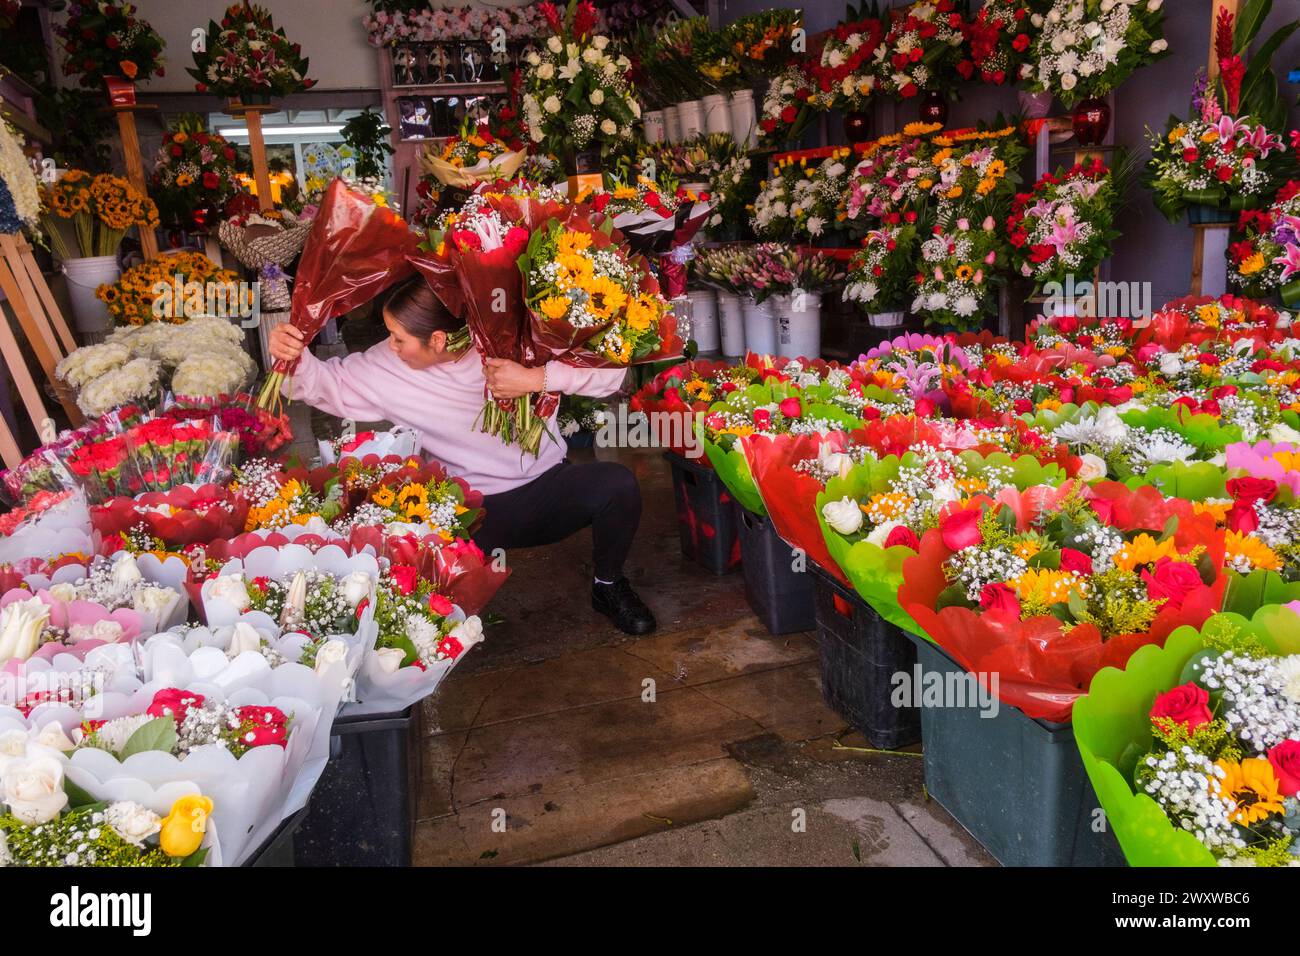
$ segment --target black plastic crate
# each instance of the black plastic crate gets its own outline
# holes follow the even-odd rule
[[[715,575],[722,575],[734,571],[741,564],[741,553],[736,514],[739,509],[724,485],[712,468],[673,452],[665,452],[665,457],[671,468],[682,553]]]
[[[822,692],[826,705],[846,719],[878,749],[898,749],[921,741],[921,709],[913,704],[894,705],[895,674],[912,675],[916,660],[915,646],[901,629],[885,620],[854,591],[816,564],[811,567],[814,591],[814,606],[820,651]]]
[[[310,812],[294,840],[297,866],[407,866],[411,864],[416,789],[419,779],[419,719],[414,705],[400,712],[351,718],[342,715],[334,720],[330,759],[310,799]]]
[[[999,702],[996,715],[985,717],[979,707],[924,707],[922,713],[926,791],[1005,866],[1125,866],[1125,859],[1113,834],[1105,825],[1099,802],[1085,771],[1070,725],[1031,718],[1015,707]],[[922,672],[962,675],[966,670],[940,648],[923,639],[912,636]]]
[[[295,835],[311,809],[309,804],[283,821],[280,825],[248,859],[243,865],[247,867],[294,867],[296,862],[295,851]]]
[[[736,507],[739,524],[742,572],[744,576],[746,596],[751,608],[771,633],[775,635],[814,630],[815,625],[812,579],[807,570],[794,570],[793,549],[776,534],[770,518]]]

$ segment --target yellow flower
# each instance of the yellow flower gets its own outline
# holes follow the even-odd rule
[[[1168,557],[1174,560],[1181,560],[1181,556],[1177,550],[1174,540],[1170,537],[1159,542],[1149,534],[1143,533],[1138,535],[1133,541],[1125,543],[1114,557],[1114,564],[1121,570],[1130,572],[1143,565],[1156,563],[1161,557]]]
[[[562,319],[567,314],[570,304],[569,298],[562,296],[551,296],[539,302],[539,310],[548,318],[554,320]]]
[[[589,293],[590,297],[587,308],[598,318],[606,319],[611,317],[627,303],[627,295],[614,281],[605,276],[594,276],[582,287]]]
[[[381,486],[372,493],[372,501],[376,504],[385,507],[391,506],[395,500],[395,493],[390,486]]]
[[[1032,568],[1017,577],[1008,581],[1008,585],[1014,589],[1022,602],[1031,602],[1049,605],[1068,601],[1071,593],[1086,595],[1086,582],[1076,574],[1057,570]]]
[[[874,494],[867,503],[860,505],[861,509],[865,512],[877,523],[900,518],[914,502],[913,498],[905,493],[896,492]]]
[[[1000,179],[1006,175],[1006,164],[1000,159],[994,159],[987,168],[986,173],[987,178]]]
[[[1263,270],[1266,266],[1266,261],[1264,256],[1261,252],[1257,252],[1242,261],[1239,268],[1242,275],[1251,275]]]
[[[614,189],[612,194],[614,199],[619,200],[627,200],[636,198],[638,194],[638,190],[634,187],[630,186],[619,186]]]
[[[1218,129],[1210,128],[1203,133],[1200,138],[1202,142],[1209,143],[1213,143],[1219,139]]]
[[[284,484],[279,493],[279,497],[284,501],[289,502],[295,499],[301,493],[302,489],[300,484],[296,479],[291,479]]]
[[[986,196],[996,188],[997,184],[996,180],[990,178],[986,178],[981,180],[977,186],[977,193],[982,196]]]
[[[938,151],[932,159],[932,164],[937,167],[941,166],[945,161],[951,157],[953,152],[951,148]]]
[[[1060,400],[1053,398],[1047,398],[1040,401],[1037,406],[1038,409],[1049,410],[1058,410],[1064,405]]]
[[[557,252],[562,255],[571,255],[578,254],[592,245],[592,237],[591,233],[567,230],[561,233],[557,241]]]
[[[918,187],[924,190],[929,190],[934,184],[934,180],[927,178],[918,180]]]
[[[1187,130],[1185,126],[1179,125],[1169,132],[1168,137],[1169,142],[1176,142],[1186,135]]]
[[[405,514],[407,518],[412,519],[427,520],[430,514],[429,506],[423,502],[416,502],[412,503],[408,503],[405,508]]]
[[[399,504],[403,504],[412,500],[416,500],[422,504],[427,503],[428,497],[428,491],[426,485],[419,483],[411,483],[404,486],[399,492],[397,496],[397,500]]]
[[[947,198],[954,199],[959,198],[963,193],[963,188],[959,185],[954,185],[946,194]]]
[[[1277,571],[1282,571],[1282,562],[1276,553],[1263,542],[1253,536],[1239,532],[1229,531],[1225,537],[1225,564],[1236,567],[1241,571],[1240,562],[1249,563],[1249,570],[1259,569]]]
[[[1223,770],[1225,775],[1219,782],[1221,794],[1233,800],[1236,805],[1228,818],[1234,823],[1249,826],[1271,815],[1282,811],[1284,798],[1279,789],[1279,784],[1270,761],[1264,758],[1247,758],[1239,763],[1226,760],[1216,761],[1215,766]]]
[[[1227,514],[1232,505],[1231,500],[1208,500],[1199,502],[1193,502],[1193,514],[1210,514],[1218,524],[1223,524],[1226,520]]]
[[[646,295],[640,295],[628,301],[626,312],[626,321],[631,328],[640,331],[648,329],[656,317],[656,310],[652,299]],[[708,383],[701,383],[706,387]]]
[[[214,809],[211,798],[196,794],[182,797],[174,802],[168,815],[162,821],[160,835],[160,847],[168,856],[180,858],[188,857],[199,849],[205,833],[208,818]]]
[[[968,281],[973,277],[974,273],[973,267],[967,264],[962,264],[957,267],[956,272],[957,279],[961,281]]]

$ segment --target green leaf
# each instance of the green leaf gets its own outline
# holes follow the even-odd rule
[[[1260,30],[1272,7],[1272,0],[1247,0],[1244,6],[1239,10],[1235,21],[1233,35],[1233,52],[1239,54],[1246,50]],[[1213,15],[1217,17],[1218,7],[1215,3]]]
[[[65,776],[64,783],[64,791],[69,798],[68,807],[73,809],[92,806],[100,802]]]
[[[200,847],[198,850],[181,860],[179,866],[184,867],[198,867],[202,866],[206,858],[208,851],[208,847]]]
[[[948,607],[970,607],[971,603],[967,598],[964,588],[959,585],[950,585],[941,592],[936,600],[936,612]]]
[[[1267,110],[1270,104],[1265,85],[1272,87],[1273,94],[1272,99],[1276,99],[1277,81],[1272,69],[1272,58],[1281,46],[1300,26],[1300,19],[1283,26],[1272,34],[1251,57],[1241,88],[1241,113],[1254,113],[1253,105],[1256,98],[1261,97],[1261,106]],[[1267,117],[1256,117],[1265,121]]]
[[[171,753],[178,741],[175,718],[170,717],[153,718],[133,732],[124,745],[118,758],[124,761],[135,753],[158,750]]]
[[[1086,602],[1077,592],[1071,591],[1069,595],[1067,605],[1071,615],[1076,620],[1083,620],[1087,614],[1087,606]]]

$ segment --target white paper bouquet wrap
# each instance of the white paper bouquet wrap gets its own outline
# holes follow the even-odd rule
[[[396,426],[389,430],[374,433],[373,437],[345,450],[336,450],[334,442],[317,440],[322,466],[337,464],[339,456],[360,459],[372,454],[381,457],[392,455],[408,457],[418,454],[421,446],[421,434],[418,430],[403,426]]]
[[[185,583],[188,567],[180,557],[170,556],[161,561],[157,555],[146,553],[133,556],[123,550],[112,555],[110,560],[116,563],[131,558],[143,581],[174,592],[175,597],[152,608],[138,603],[132,607],[141,617],[141,636],[147,636],[184,623],[189,619],[191,604],[185,590]],[[25,575],[23,580],[34,590],[47,589],[59,583],[76,583],[87,579],[87,566],[80,564],[67,564],[48,574],[38,572]]]
[[[477,617],[471,618],[467,627],[465,613],[457,606],[453,606],[453,611],[446,619],[457,623],[456,633],[462,644],[462,651],[457,657],[427,663],[425,670],[415,666],[388,668],[378,650],[372,649],[367,652],[356,677],[356,700],[344,705],[341,715],[349,717],[365,716],[401,711],[432,694],[470,648],[482,640],[482,626]]]
[[[282,537],[293,543],[302,537],[315,537],[330,541],[342,541],[347,540],[345,536],[331,527],[319,516],[312,516],[308,521],[302,524],[291,524],[272,529],[257,529],[244,533],[266,539],[274,535]]]
[[[92,554],[94,546],[89,510],[84,496],[79,491],[23,523],[11,535],[0,537],[0,564],[11,564],[28,558],[51,559],[67,553]]]
[[[68,779],[97,800],[132,800],[164,816],[174,801],[185,794],[202,793],[214,801],[213,815],[221,831],[222,859],[225,865],[238,865],[268,838],[284,819],[303,807],[328,758],[329,731],[337,701],[326,698],[320,683],[304,668],[267,669],[257,674],[245,673],[243,684],[227,694],[220,684],[195,679],[184,684],[183,689],[232,706],[274,706],[293,719],[285,745],[254,746],[238,758],[217,743],[197,746],[181,759],[164,751],[144,751],[120,760],[108,751],[86,747],[66,754]],[[175,685],[149,681],[132,694],[105,693],[100,701],[88,701],[108,720],[145,713],[158,690]],[[55,703],[34,709],[28,719],[29,729],[44,728],[54,719],[71,738],[86,711]]]
[[[10,660],[0,672],[0,706],[29,709],[33,714],[41,707],[50,706],[42,701],[90,702],[103,693],[132,694],[142,686],[138,666],[136,645],[127,643],[100,644],[84,653],[61,651],[50,656],[31,657],[24,661]],[[88,718],[99,719],[98,714],[87,712]]]
[[[420,161],[425,170],[445,185],[462,189],[472,189],[480,183],[512,178],[528,155],[524,150],[504,152],[494,157],[481,159],[471,167],[455,166],[439,157],[426,153],[421,156]]]

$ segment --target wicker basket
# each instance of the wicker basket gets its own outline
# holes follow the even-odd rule
[[[219,224],[218,235],[221,245],[231,252],[241,264],[260,273],[273,267],[280,270],[300,254],[313,222],[309,220],[288,225],[278,232],[249,238],[245,228],[226,221]],[[273,311],[288,308],[290,301],[287,278],[282,272],[274,275],[262,275],[263,287],[261,295],[262,309]]]

